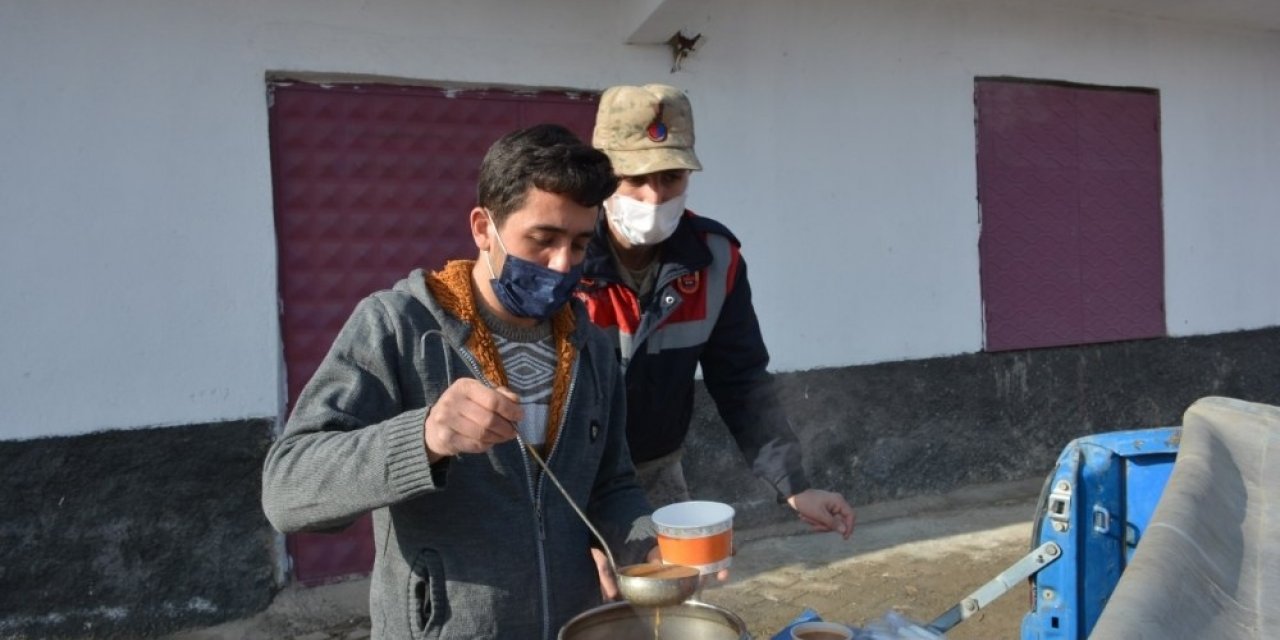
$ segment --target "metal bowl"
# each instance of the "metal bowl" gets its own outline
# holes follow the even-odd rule
[[[660,563],[647,563],[623,567],[616,574],[620,594],[631,605],[643,607],[656,607],[675,606],[688,600],[699,588],[701,576],[697,569],[675,565],[664,565]]]
[[[700,602],[690,601],[678,606],[651,608],[636,608],[625,602],[611,603],[587,611],[570,620],[559,632],[558,640],[751,640],[748,628],[741,618],[726,609]]]

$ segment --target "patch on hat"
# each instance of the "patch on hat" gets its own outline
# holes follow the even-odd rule
[[[693,116],[688,97],[680,90],[669,85],[651,84],[642,86],[622,85],[611,87],[601,94],[592,139],[593,146],[605,152],[609,157],[616,174],[623,176],[636,176],[674,169],[702,170],[694,150]]]
[[[663,109],[663,105],[660,101],[655,107],[655,114],[654,118],[648,125],[646,129],[647,136],[651,141],[658,142],[664,142],[667,138],[668,132],[667,125],[662,121]]]

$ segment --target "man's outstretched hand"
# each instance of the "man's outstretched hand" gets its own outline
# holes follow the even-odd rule
[[[815,489],[809,489],[787,498],[787,503],[797,512],[798,516],[815,530],[821,532],[836,531],[846,540],[850,538],[856,522],[856,514],[847,501],[839,493]]]

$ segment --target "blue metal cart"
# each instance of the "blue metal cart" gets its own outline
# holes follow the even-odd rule
[[[1032,548],[1052,542],[1060,548],[1061,556],[1032,575],[1031,610],[1022,619],[1021,640],[1074,640],[1087,638],[1143,535],[1171,473],[1181,437],[1181,427],[1158,428],[1102,433],[1074,440],[1065,447],[1041,494],[1033,533]]]

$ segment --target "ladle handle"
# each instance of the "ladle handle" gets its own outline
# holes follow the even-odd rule
[[[604,538],[592,524],[587,517],[579,508],[568,492],[561,484],[538,453],[533,445],[525,444],[526,448],[530,454],[566,500],[570,506],[600,543],[614,574],[618,575],[618,567],[607,543]]]

